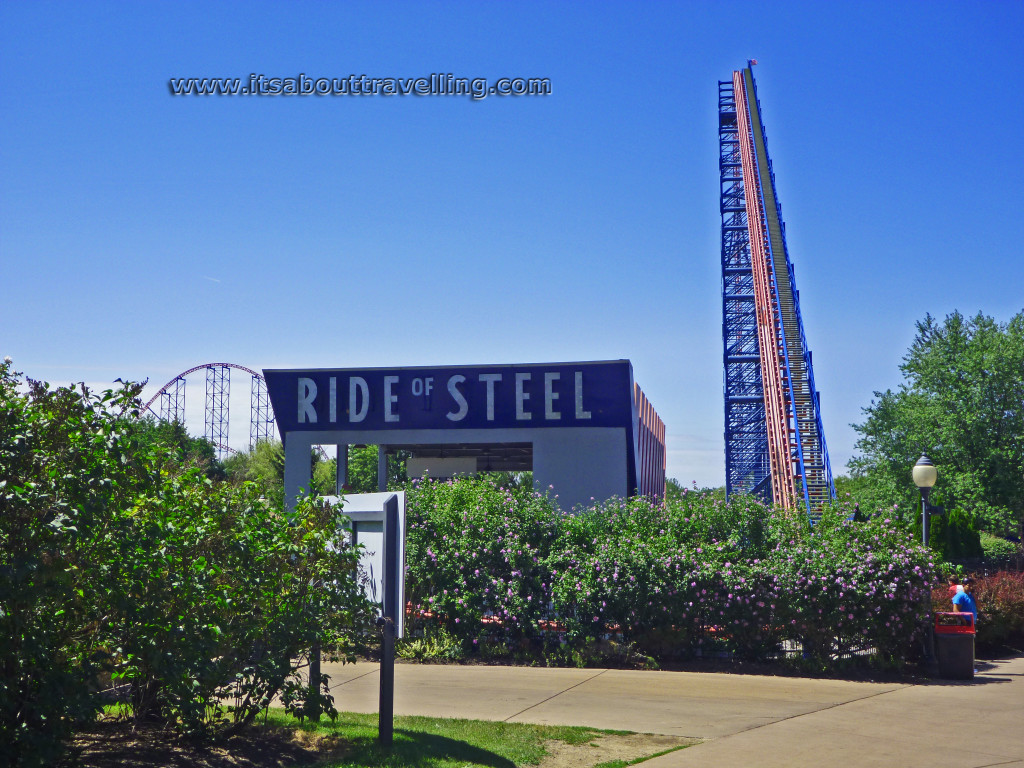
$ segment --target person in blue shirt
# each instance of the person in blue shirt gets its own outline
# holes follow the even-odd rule
[[[968,577],[963,579],[963,592],[959,592],[952,598],[953,608],[955,612],[972,613],[975,626],[977,625],[978,613],[978,608],[973,596],[973,580]]]

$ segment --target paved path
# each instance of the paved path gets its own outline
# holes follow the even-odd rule
[[[974,682],[934,681],[919,685],[681,672],[396,664],[395,713],[551,724],[568,724],[702,738],[703,743],[644,763],[645,768],[723,767],[896,766],[903,768],[980,768],[984,766],[1024,766],[1024,657],[980,664]],[[376,712],[380,678],[376,664],[362,663],[354,665],[325,665],[339,711]]]

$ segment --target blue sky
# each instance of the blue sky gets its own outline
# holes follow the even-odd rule
[[[1020,68],[1024,3],[339,3],[335,4],[55,3],[8,0],[0,6],[0,347],[27,375],[56,382],[151,379],[150,392],[186,368],[214,360],[263,367],[338,367],[542,362],[626,358],[668,427],[668,475],[713,486],[724,480],[717,141],[717,82],[756,57],[756,76],[833,466],[839,472],[853,453],[855,423],[875,391],[899,384],[898,365],[924,313],[983,312],[1003,321],[1024,308],[1024,164]],[[550,77],[552,94],[542,97],[171,97],[171,77],[242,77],[252,72],[272,77],[427,77]],[[232,443],[247,442],[247,425],[232,422]],[[201,387],[188,400],[201,413]]]

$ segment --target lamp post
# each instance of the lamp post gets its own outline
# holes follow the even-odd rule
[[[922,542],[926,547],[929,542],[930,516],[929,512],[928,499],[937,479],[937,471],[933,463],[926,455],[922,454],[913,468],[912,477],[921,494],[922,504]]]
[[[937,471],[933,462],[923,453],[914,466],[912,472],[913,480],[921,493],[922,505],[922,541],[925,547],[929,545],[930,514],[928,499],[937,479]],[[924,654],[926,662],[929,666],[934,664],[935,655],[934,648],[934,637],[931,625],[930,596],[926,595],[924,608],[925,616]]]

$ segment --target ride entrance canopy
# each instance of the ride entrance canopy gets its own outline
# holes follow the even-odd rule
[[[599,499],[641,493],[655,498],[664,495],[665,477],[664,425],[634,380],[629,360],[515,365],[296,370],[264,370],[269,396],[286,452],[285,495],[292,500],[309,485],[311,468],[309,452],[313,445],[377,444],[383,453],[400,449],[411,454],[410,467],[451,466],[454,458],[463,471],[532,470],[536,488],[553,491],[564,510]]]

